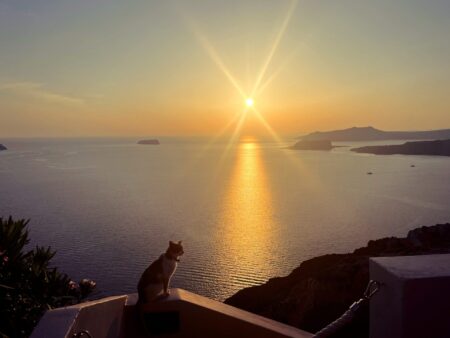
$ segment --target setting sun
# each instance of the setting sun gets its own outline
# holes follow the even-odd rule
[[[254,103],[254,100],[251,98],[247,98],[245,101],[246,106],[248,107],[252,107]]]

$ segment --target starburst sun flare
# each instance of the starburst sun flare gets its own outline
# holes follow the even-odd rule
[[[261,94],[262,91],[273,78],[274,74],[267,76],[267,72],[275,54],[288,26],[293,13],[295,11],[298,0],[291,0],[285,16],[269,50],[268,54],[263,60],[260,71],[258,73],[252,86],[246,90],[242,86],[240,80],[233,75],[232,71],[228,68],[223,59],[215,47],[208,38],[204,31],[201,30],[198,23],[192,18],[185,14],[183,16],[201,46],[213,62],[242,98],[245,104],[245,110],[224,129],[219,133],[222,134],[230,127],[234,125],[235,127],[230,140],[230,145],[239,134],[245,122],[248,112],[253,113],[261,124],[272,137],[278,143],[280,139],[273,129],[262,115],[260,111],[256,109],[254,97]],[[265,82],[262,81],[267,78],[269,79]]]

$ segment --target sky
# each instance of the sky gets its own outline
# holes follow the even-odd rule
[[[167,0],[163,1],[139,0],[129,1],[103,0],[0,0],[0,137],[158,136],[211,136],[233,132],[243,114],[242,134],[261,135],[269,132],[284,135],[368,125],[387,130],[413,130],[450,128],[450,2],[446,0],[343,0],[339,1],[245,0]],[[252,96],[254,107],[247,108],[244,100]]]

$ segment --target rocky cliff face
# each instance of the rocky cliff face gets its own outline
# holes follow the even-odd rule
[[[340,316],[351,304],[362,296],[369,279],[369,257],[380,256],[413,255],[443,253],[450,253],[450,223],[427,227],[423,227],[410,231],[406,238],[385,238],[369,242],[366,247],[360,248],[349,254],[333,254],[321,256],[305,261],[287,276],[270,279],[267,283],[263,285],[244,289],[227,299],[225,303],[295,326],[310,332],[316,332]],[[369,321],[367,308],[364,312],[352,325],[336,337],[368,337]]]
[[[356,148],[351,149],[351,151],[362,153],[368,153],[386,155],[396,154],[413,155],[425,155],[446,156],[450,156],[450,139],[446,140],[423,141],[415,142],[407,142],[403,144],[399,145],[372,146],[368,146]]]

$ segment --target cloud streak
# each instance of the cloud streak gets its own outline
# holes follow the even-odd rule
[[[12,94],[21,98],[33,99],[50,104],[61,105],[83,105],[85,102],[85,100],[81,98],[73,96],[65,95],[49,89],[45,87],[45,85],[41,83],[29,82],[11,82],[9,83],[0,84],[0,92]]]

